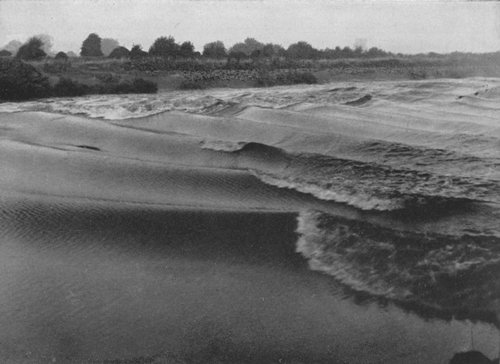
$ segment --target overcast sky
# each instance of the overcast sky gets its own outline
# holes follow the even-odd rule
[[[357,39],[366,39],[368,47],[376,46],[389,51],[406,53],[463,51],[484,52],[500,50],[500,2],[428,1],[340,1],[312,0],[308,1],[272,0],[176,0],[0,0],[0,48],[14,38],[24,42],[29,36],[41,33],[50,34],[54,39],[54,50],[72,51],[78,52],[82,42],[90,32],[95,32],[106,38],[114,38],[127,47],[137,43],[147,49],[156,38],[163,35],[173,35],[178,42],[191,40],[199,51],[205,43],[220,39],[228,46],[251,36],[263,42],[275,42],[285,46],[302,39],[319,48],[353,45]]]

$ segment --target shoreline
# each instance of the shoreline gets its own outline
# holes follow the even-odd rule
[[[91,59],[75,59],[64,61],[51,60],[23,62],[10,58],[0,59],[0,77],[14,77],[8,83],[18,84],[20,90],[14,89],[10,92],[2,92],[6,95],[21,92],[18,96],[9,96],[23,100],[32,100],[41,95],[43,98],[79,96],[85,95],[126,94],[141,92],[152,93],[169,91],[196,90],[207,90],[221,88],[241,89],[258,87],[265,88],[273,86],[301,84],[325,84],[334,82],[427,80],[448,78],[459,79],[474,77],[500,77],[500,68],[486,55],[447,55],[438,57],[413,56],[388,58],[296,60],[287,59],[245,62],[243,65],[220,62],[214,63],[209,60],[173,60],[149,58],[134,60]],[[35,93],[26,91],[30,89],[39,89]]]

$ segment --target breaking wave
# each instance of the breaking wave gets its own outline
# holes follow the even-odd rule
[[[498,313],[500,301],[500,282],[497,277],[500,272],[500,241],[499,237],[466,235],[458,238],[437,233],[428,233],[424,234],[408,231],[402,231],[374,225],[367,222],[349,220],[314,211],[306,211],[299,214],[297,231],[300,237],[297,243],[296,250],[308,260],[311,269],[326,273],[353,290],[403,303],[411,303],[444,311],[467,313],[471,315],[493,312]]]
[[[211,150],[217,151],[232,152],[238,151],[244,148],[248,143],[246,142],[239,142],[219,140],[203,140],[200,144],[201,148]]]
[[[106,95],[0,104],[0,113],[20,113],[4,118],[0,131],[3,150],[10,155],[2,167],[0,184],[16,190],[33,185],[44,192],[65,190],[67,194],[132,201],[141,196],[143,202],[207,207],[220,206],[242,209],[271,209],[300,213],[297,249],[309,262],[311,268],[328,274],[354,290],[400,302],[408,302],[438,309],[469,312],[479,311],[500,313],[500,227],[500,125],[498,115],[500,108],[499,79],[476,78],[464,80],[405,81],[279,87],[266,89],[214,90],[160,93],[156,95]],[[43,111],[59,114],[80,114],[88,117],[62,117],[40,112],[26,113],[22,111]]]
[[[330,156],[308,153],[294,154],[275,147],[257,143],[235,142],[219,142],[208,143],[211,149],[221,151],[238,153],[255,176],[265,183],[278,187],[291,189],[310,194],[320,199],[344,203],[365,210],[393,210],[413,208],[419,205],[428,205],[450,200],[464,200],[500,203],[500,183],[489,179],[440,175],[427,172],[404,169],[396,169],[388,166],[330,157]]]

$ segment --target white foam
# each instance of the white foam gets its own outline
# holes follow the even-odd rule
[[[372,210],[387,211],[399,209],[403,207],[403,201],[395,198],[383,198],[367,194],[357,191],[350,193],[341,186],[334,186],[328,189],[306,181],[299,181],[290,177],[277,177],[268,173],[252,170],[252,173],[263,182],[281,188],[285,188],[295,190],[304,193],[310,194],[322,200],[344,203],[365,210]]]
[[[234,152],[240,150],[248,144],[248,142],[235,141],[213,140],[203,140],[200,145],[202,149],[214,150],[215,151]]]

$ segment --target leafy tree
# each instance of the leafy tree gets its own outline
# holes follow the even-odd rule
[[[251,56],[253,52],[257,50],[262,51],[263,47],[264,49],[264,44],[258,41],[253,38],[246,38],[244,42],[242,43],[237,43],[230,48],[229,52],[232,53],[241,52],[248,56]]]
[[[130,55],[130,51],[126,48],[122,46],[119,46],[112,50],[108,57],[111,58],[119,59],[124,58],[128,58]]]
[[[328,49],[328,48],[323,51],[323,55],[327,58],[334,59],[342,58],[342,49],[338,46],[336,46],[335,49]]]
[[[101,49],[104,56],[109,56],[113,50],[119,47],[119,43],[116,39],[106,38],[102,38],[101,43]]]
[[[353,51],[354,58],[355,57],[361,57],[363,54],[363,48],[361,46],[357,46]]]
[[[262,56],[269,58],[274,57],[281,57],[286,55],[286,51],[285,50],[282,46],[278,44],[268,43],[263,47],[262,52]]]
[[[171,36],[167,37],[161,37],[157,38],[149,50],[149,55],[156,56],[168,58],[170,57],[174,58],[178,55],[179,51],[179,45],[175,41],[175,39]]]
[[[284,47],[278,44],[274,44],[273,46],[275,55],[279,57],[285,57],[286,55],[286,51]]]
[[[71,51],[69,51],[65,54],[67,54],[67,56],[73,58],[78,57],[78,56],[75,52]]]
[[[241,59],[247,58],[248,57],[245,52],[239,51],[231,51],[228,55],[228,63],[231,59],[235,59],[237,64],[239,64]]]
[[[262,51],[263,56],[269,58],[274,56],[275,54],[275,53],[274,49],[273,44],[270,43],[265,45]]]
[[[83,41],[82,45],[80,55],[86,57],[102,57],[103,55],[101,48],[101,39],[96,33],[92,33]]]
[[[350,47],[346,46],[341,51],[341,57],[344,58],[352,58],[354,56],[354,52],[353,51]]]
[[[317,57],[319,52],[308,43],[304,41],[299,41],[299,42],[292,44],[288,47],[287,52],[288,57],[292,58],[303,59],[312,59]]]
[[[187,41],[181,44],[179,48],[179,55],[184,58],[190,58],[194,57],[194,46],[191,42]]]
[[[42,48],[43,44],[42,40],[36,37],[32,37],[24,44],[20,47],[15,57],[25,60],[39,60],[45,57],[46,55]]]
[[[146,57],[148,56],[148,53],[142,50],[142,49],[141,45],[135,44],[137,45],[133,45],[130,51],[130,53],[129,55],[131,59],[136,59]]]
[[[223,42],[221,41],[214,41],[216,42],[211,42],[204,45],[203,54],[204,57],[211,58],[223,58],[227,56],[226,48],[225,47]]]
[[[335,58],[335,54],[334,50],[333,50],[329,48],[325,48],[324,50],[320,50],[319,52],[320,54],[320,58],[324,58],[328,59]]]
[[[8,57],[12,56],[12,53],[7,50],[3,49],[4,50],[0,50],[0,57]]]
[[[251,55],[249,56],[254,59],[259,58],[262,56],[262,50],[257,49],[257,50],[252,51]]]
[[[391,53],[389,53],[380,49],[376,47],[371,47],[366,53],[367,56],[370,57],[380,57],[387,56]]]
[[[68,59],[68,55],[65,53],[61,51],[57,53],[55,57],[56,60],[65,61],[69,60]]]

